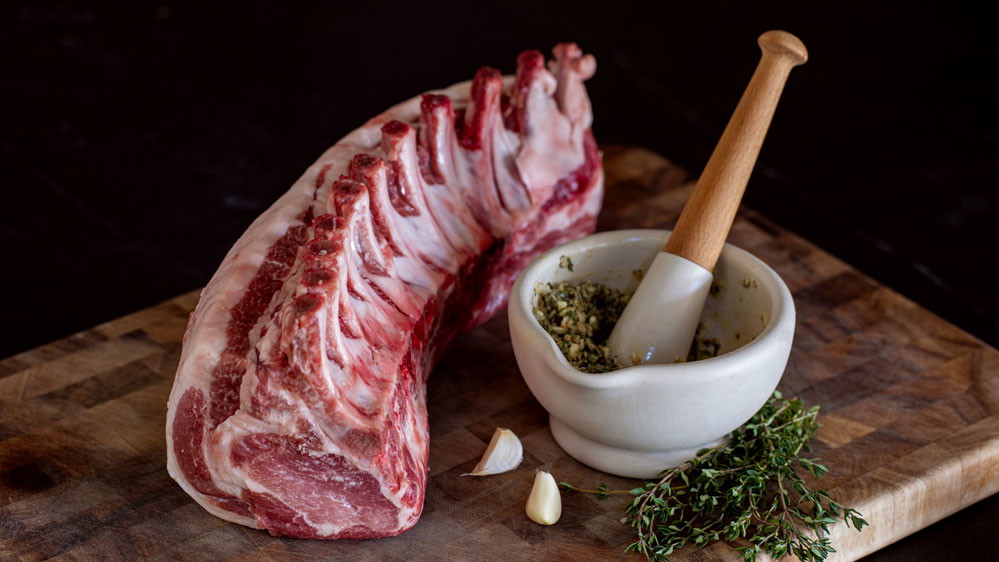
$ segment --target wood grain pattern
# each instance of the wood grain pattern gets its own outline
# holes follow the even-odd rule
[[[199,295],[194,292],[0,362],[0,559],[154,560],[478,560],[641,559],[621,552],[632,536],[619,522],[626,496],[600,501],[589,495],[565,494],[562,520],[551,528],[534,525],[522,512],[536,468],[577,484],[632,488],[636,482],[587,469],[564,454],[548,433],[546,416],[516,372],[504,315],[463,337],[430,377],[431,455],[427,498],[423,518],[415,528],[394,539],[328,542],[280,539],[214,518],[198,506],[166,475],[163,418],[186,320]],[[833,471],[821,481],[837,500],[859,508],[873,525],[860,534],[837,525],[833,538],[843,560],[857,558],[999,490],[999,352],[755,213],[743,209],[729,239],[774,266],[791,288],[799,311],[795,343],[781,389],[824,407],[815,451]],[[599,228],[670,227],[691,188],[686,174],[660,157],[640,148],[605,148],[608,194]],[[488,478],[460,477],[475,465],[496,426],[510,427],[522,438],[527,456],[520,470]],[[731,560],[735,554],[722,544],[703,551],[684,551],[677,560]]]

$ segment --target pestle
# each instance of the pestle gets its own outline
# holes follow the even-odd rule
[[[676,225],[663,250],[657,254],[612,332],[608,342],[611,353],[624,363],[671,363],[687,357],[713,277],[713,270],[724,245],[785,83],[792,68],[807,61],[807,50],[798,37],[783,31],[769,31],[759,36],[758,43],[762,51],[761,60],[681,214]]]

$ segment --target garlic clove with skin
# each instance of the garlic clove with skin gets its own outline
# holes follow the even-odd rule
[[[462,475],[483,476],[498,474],[512,470],[518,467],[523,460],[523,447],[518,437],[511,430],[497,427],[482,458],[471,473],[467,473]]]
[[[541,525],[552,525],[558,521],[561,515],[561,499],[560,492],[553,476],[549,472],[537,471],[532,489],[526,505],[526,513],[531,520]]]

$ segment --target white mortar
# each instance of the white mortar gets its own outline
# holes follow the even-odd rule
[[[693,457],[699,449],[720,443],[729,433],[750,418],[766,401],[782,376],[791,348],[795,319],[794,302],[785,284],[770,267],[744,250],[726,244],[715,271],[715,279],[722,289],[708,299],[700,321],[707,327],[702,336],[720,340],[719,357],[687,363],[634,366],[603,374],[584,374],[571,366],[533,315],[534,287],[538,282],[591,281],[631,292],[639,283],[632,270],[646,269],[669,235],[669,230],[622,230],[595,234],[550,250],[525,269],[513,287],[508,311],[513,345],[521,373],[536,398],[549,413],[552,435],[568,454],[593,468],[627,477],[650,478]],[[561,255],[571,257],[574,271],[558,267]]]

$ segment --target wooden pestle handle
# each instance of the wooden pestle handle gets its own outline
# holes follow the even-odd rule
[[[713,271],[732,224],[781,94],[791,69],[807,61],[807,51],[803,43],[792,34],[782,31],[768,31],[758,38],[762,53],[761,60],[681,214],[665,248],[666,252],[683,257],[709,270]]]

